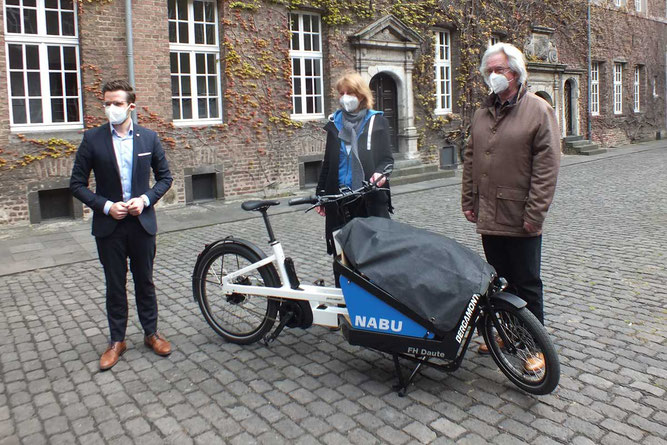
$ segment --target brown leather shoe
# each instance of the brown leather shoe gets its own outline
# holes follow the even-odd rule
[[[113,367],[119,360],[120,356],[126,351],[127,348],[125,340],[120,342],[111,342],[106,350],[102,355],[100,359],[100,370],[104,371],[109,369]]]
[[[478,353],[483,355],[488,354],[490,353],[489,349],[485,341],[484,343],[480,344],[479,348],[478,349]],[[496,342],[499,347],[499,348],[503,349],[505,346],[503,341],[500,336],[496,336]]]
[[[152,349],[156,354],[162,356],[168,356],[171,352],[171,346],[164,336],[158,333],[156,333],[145,337],[144,341],[145,345]]]
[[[544,369],[545,365],[545,361],[543,353],[540,352],[526,359],[524,364],[524,368],[527,372],[531,372],[536,373],[540,372]]]

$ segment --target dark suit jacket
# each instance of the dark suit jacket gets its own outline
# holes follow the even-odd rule
[[[119,170],[113,146],[110,124],[108,124],[86,131],[77,152],[70,181],[70,188],[73,195],[93,210],[92,234],[96,237],[105,237],[111,234],[119,222],[103,212],[106,201],[122,201],[122,189]],[[170,188],[173,180],[164,151],[155,132],[135,124],[133,140],[132,197],[140,197],[143,193],[149,198],[150,204],[138,218],[141,224],[148,234],[153,235],[157,234],[157,224],[154,206],[157,202]],[[91,169],[95,173],[96,187],[95,193],[88,188]],[[150,189],[149,184],[151,169],[155,178],[155,185]]]

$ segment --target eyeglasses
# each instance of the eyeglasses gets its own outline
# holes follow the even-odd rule
[[[494,72],[498,74],[505,74],[511,71],[512,70],[508,67],[496,67],[492,69],[487,69],[484,73],[488,76],[492,73]]]
[[[128,103],[125,101],[116,101],[110,102],[112,101],[107,101],[103,103],[103,106],[106,108],[112,105],[114,105],[118,107],[120,107]]]

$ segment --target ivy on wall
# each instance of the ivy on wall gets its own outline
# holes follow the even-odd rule
[[[262,165],[264,182],[271,184],[276,180],[267,166],[273,164],[272,153],[292,137],[302,137],[316,128],[317,124],[291,120],[291,66],[289,54],[289,27],[285,11],[299,9],[316,10],[328,28],[330,50],[329,67],[351,66],[351,51],[347,44],[345,31],[357,29],[386,14],[392,14],[424,37],[424,44],[417,54],[413,76],[420,149],[426,151],[444,138],[460,146],[465,139],[473,112],[488,89],[483,83],[478,71],[480,59],[490,37],[497,35],[521,48],[530,34],[533,25],[551,26],[559,30],[560,45],[566,45],[582,55],[585,50],[585,2],[577,0],[448,0],[240,0],[222,2],[224,38],[221,43],[222,49],[223,96],[226,116],[224,124],[195,128],[176,128],[171,121],[143,106],[139,115],[140,122],[157,130],[167,148],[188,150],[233,141],[240,141],[251,147],[241,155],[248,157],[248,168]],[[434,116],[435,103],[433,29],[450,29],[454,38],[456,55],[453,81],[454,87],[455,113],[445,116]],[[75,151],[67,141],[18,138],[30,146],[28,156],[0,149],[0,169],[21,168],[40,159],[69,156]],[[87,72],[85,91],[101,100],[102,73],[95,65],[87,64],[81,67]],[[102,122],[103,118],[86,116],[84,125],[89,128]],[[93,3],[108,3],[113,0],[86,0],[79,3],[80,12]],[[595,21],[594,33],[604,35],[604,24]]]
[[[580,0],[520,0],[509,2],[502,0],[396,0],[392,1],[374,0],[267,0],[271,3],[283,5],[290,9],[314,8],[321,13],[322,21],[330,26],[330,35],[337,27],[357,23],[364,23],[387,14],[392,14],[421,35],[425,42],[415,61],[414,80],[414,94],[420,113],[416,117],[419,123],[419,149],[436,147],[426,141],[444,138],[460,146],[465,139],[473,112],[479,107],[481,99],[488,89],[483,83],[478,71],[482,53],[492,35],[497,35],[521,48],[531,32],[533,24],[558,27],[566,37],[566,44],[576,46],[584,51],[585,11]],[[434,116],[435,101],[433,29],[446,28],[454,31],[458,61],[455,68],[456,113],[445,116]],[[233,2],[235,8],[255,11],[263,6],[257,0]]]
[[[272,0],[268,0],[272,3],[285,6],[290,10],[306,8],[314,8],[322,12],[322,21],[326,24],[332,26],[349,24],[363,20],[373,18],[375,11],[374,6],[377,1],[369,0]],[[245,2],[235,2],[238,3],[247,3]]]
[[[532,31],[532,26],[536,24],[570,30],[570,44],[584,48],[581,43],[584,26],[585,15],[578,0],[520,0],[509,2],[497,0],[454,0],[448,1],[426,0],[418,2],[399,0],[391,7],[391,12],[423,35],[426,43],[416,64],[414,76],[416,102],[421,108],[421,122],[419,140],[421,148],[436,148],[432,141],[444,139],[461,148],[466,138],[473,113],[480,106],[481,100],[488,90],[478,70],[481,58],[492,36],[500,36],[504,42],[512,43],[521,49]],[[435,88],[433,80],[434,52],[434,30],[440,28],[453,31],[457,61],[453,80],[457,113],[445,116],[437,116],[432,113],[435,107]]]

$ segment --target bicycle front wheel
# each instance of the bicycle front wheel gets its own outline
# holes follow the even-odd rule
[[[533,314],[526,307],[519,309],[509,305],[496,305],[493,312],[484,314],[482,333],[493,359],[504,374],[516,385],[523,390],[532,394],[541,395],[551,393],[558,385],[560,374],[560,367],[557,353],[545,329]],[[497,319],[497,324],[512,345],[506,345],[497,340],[499,336],[493,318]],[[535,365],[535,361],[543,360],[543,366]]]
[[[237,293],[226,295],[222,292],[222,278],[226,275],[255,263],[261,259],[253,250],[243,245],[234,243],[222,243],[211,248],[200,262],[194,273],[193,290],[205,319],[215,332],[230,342],[240,344],[249,344],[261,339],[272,327],[276,318],[279,302],[266,297]],[[234,279],[234,284],[273,287],[280,286],[274,266],[270,264],[253,270]]]

